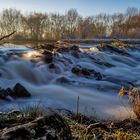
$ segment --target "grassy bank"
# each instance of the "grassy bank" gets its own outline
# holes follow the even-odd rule
[[[25,109],[19,110],[14,110],[10,112],[6,113],[1,113],[0,116],[0,134],[1,140],[4,140],[5,137],[9,137],[12,139],[28,139],[45,139],[46,135],[51,135],[51,136],[50,140],[53,139],[62,139],[67,140],[71,139],[78,140],[140,140],[140,122],[137,120],[130,119],[119,121],[107,121],[97,120],[99,119],[92,116],[93,117],[88,117],[81,114],[76,114],[70,111],[63,109],[55,110],[55,111],[50,109],[48,110],[47,111],[39,107],[30,107]],[[24,132],[25,133],[24,138],[19,131],[19,129],[23,134]],[[42,132],[47,131],[47,134]],[[44,124],[44,120],[48,120],[45,122]],[[34,133],[31,136],[30,133]],[[25,130],[29,132],[25,132]],[[25,129],[24,131],[23,128]]]

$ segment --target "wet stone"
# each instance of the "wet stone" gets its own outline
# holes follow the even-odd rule
[[[54,69],[56,68],[55,65],[56,64],[51,63],[47,66],[49,67],[47,68]]]
[[[102,78],[102,74],[101,76],[100,72],[97,72],[94,70],[89,69],[85,68],[77,67],[73,67],[71,71],[73,71],[71,72],[79,76],[81,76],[90,77],[88,78],[92,77],[91,78],[93,77],[97,80],[101,80]]]
[[[44,62],[48,64],[52,63],[53,59],[53,53],[49,51],[44,51],[43,53],[44,57],[43,58]]]
[[[79,51],[79,46],[77,45],[72,45],[70,48],[70,50],[77,51]]]
[[[55,47],[55,45],[51,44],[43,44],[39,46],[42,47],[40,48],[48,51],[53,51]]]
[[[11,101],[8,97],[9,95],[7,91],[3,89],[1,89],[0,92],[0,99],[3,100],[7,101]]]
[[[57,77],[56,82],[63,83],[70,83],[70,81],[67,77],[63,76],[58,78]]]
[[[28,89],[24,89],[26,88],[19,83],[17,83],[14,88],[13,91],[14,91],[12,96],[17,97],[29,97],[32,95],[26,90]]]

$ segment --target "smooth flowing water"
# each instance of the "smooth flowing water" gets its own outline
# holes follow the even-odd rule
[[[53,64],[53,68],[50,68],[50,65],[46,64],[43,59],[43,55],[36,50],[30,49],[24,46],[11,46],[13,45],[5,46],[0,47],[0,88],[12,88],[17,83],[21,83],[32,95],[32,97],[27,99],[18,99],[11,102],[0,101],[0,107],[1,111],[10,109],[20,107],[37,104],[40,104],[47,107],[62,108],[66,108],[76,112],[77,106],[77,100],[79,96],[79,111],[85,114],[92,115],[97,115],[104,119],[108,118],[112,119],[130,117],[130,115],[133,115],[128,104],[127,99],[120,99],[116,96],[121,86],[128,86],[129,84],[133,84],[138,87],[140,87],[140,53],[139,49],[128,49],[124,50],[130,55],[125,57],[124,55],[109,51],[99,51],[98,47],[88,45],[88,49],[83,49],[79,52],[77,58],[72,52],[62,53],[57,53],[54,57]],[[101,73],[103,78],[101,80],[97,80],[93,77],[87,76],[80,76],[75,74],[70,70],[76,66],[94,70]],[[80,47],[84,48],[84,46]]]

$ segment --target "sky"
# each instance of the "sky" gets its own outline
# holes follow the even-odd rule
[[[0,0],[0,11],[1,11],[6,8],[15,8],[20,9],[23,13],[31,11],[44,12],[51,13],[49,12],[54,12],[65,13],[68,9],[73,8],[77,9],[80,15],[85,16],[95,15],[101,13],[105,13],[109,14],[121,12],[125,12],[128,7],[135,7],[140,9],[140,0]]]

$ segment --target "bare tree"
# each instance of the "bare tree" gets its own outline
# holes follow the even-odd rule
[[[63,15],[61,15],[57,13],[51,13],[50,18],[50,30],[51,28],[52,37],[55,39],[61,39],[62,38],[65,31],[66,23],[65,16]]]
[[[79,20],[78,30],[79,34],[79,38],[84,38],[82,39],[91,38],[95,37],[94,30],[95,32],[95,25],[93,21],[93,17],[87,17],[83,19],[82,17],[80,21]]]
[[[1,20],[0,24],[1,30],[1,34],[8,34],[14,31],[20,31],[21,21],[21,15],[20,11],[19,11],[15,9],[6,9],[2,12],[1,16]]]
[[[44,29],[46,25],[46,21],[48,17],[46,14],[38,13],[35,13],[31,14],[25,17],[26,16],[22,17],[22,22],[23,20],[24,25],[27,29],[29,33],[31,38],[37,41],[42,39],[44,34]]]
[[[66,13],[65,17],[66,15],[67,23],[67,33],[69,34],[67,34],[69,38],[74,38],[75,37],[74,33],[75,34],[78,24],[79,19],[79,15],[76,9],[71,9]]]
[[[33,12],[27,15],[22,15],[21,12],[15,9],[6,9],[1,12],[0,17],[0,35],[1,37],[11,33],[11,32],[16,31],[17,31],[12,38],[13,39],[19,39],[36,41],[47,40],[54,40],[72,38],[104,38],[108,37],[125,38],[140,38],[140,10],[136,8],[130,7],[125,11],[127,12],[123,13],[119,13],[111,15],[103,14],[99,14],[94,16],[84,17],[84,18],[80,16],[76,9],[71,9],[67,11],[64,15],[57,13],[49,13],[51,14],[43,13],[39,13]]]

